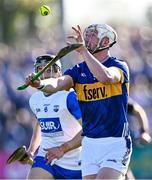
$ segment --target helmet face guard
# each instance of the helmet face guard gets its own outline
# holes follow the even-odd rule
[[[36,59],[34,65],[36,74],[38,71],[38,67],[40,66],[44,66],[48,64],[55,56],[54,55],[46,54],[47,55],[38,56]],[[53,67],[55,72],[57,72],[57,69],[60,69],[61,71],[61,65],[60,61],[56,61],[58,62],[55,62],[55,64],[51,66]]]
[[[115,44],[117,39],[117,35],[114,29],[108,25],[106,24],[95,24],[91,25],[85,29],[83,35],[85,43],[85,44],[87,48],[90,52],[91,53],[93,54],[105,49],[107,49],[113,46],[113,44]],[[102,41],[104,38],[108,38],[108,45],[106,46],[101,46]]]

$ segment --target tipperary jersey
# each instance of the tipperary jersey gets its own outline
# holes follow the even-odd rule
[[[70,140],[82,129],[81,126],[77,120],[81,118],[81,113],[76,96],[76,92],[75,94],[74,91],[60,91],[51,95],[44,95],[44,93],[40,91],[38,91],[32,95],[29,102],[30,106],[36,117],[40,125],[41,129],[41,143],[38,152],[37,156],[42,156],[44,157],[46,153],[43,148],[49,148],[59,146],[65,142],[69,141]],[[79,170],[80,168],[78,165],[79,157],[81,148],[78,148],[73,150],[66,153],[63,157],[58,160],[57,160],[55,164],[67,169],[75,170]]]
[[[118,137],[125,136],[128,134],[127,111],[127,104],[129,84],[129,72],[127,64],[123,61],[113,57],[109,57],[103,64],[104,66],[109,67],[113,67],[118,68],[121,74],[121,82],[110,84],[106,84],[99,82],[96,78],[90,71],[85,62],[83,62],[66,71],[63,75],[68,75],[72,77],[74,84],[74,88],[76,91],[78,97],[80,108],[82,113],[83,129],[83,135],[91,138],[112,137]]]

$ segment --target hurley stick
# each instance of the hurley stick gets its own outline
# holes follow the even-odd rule
[[[70,45],[65,47],[61,49],[53,59],[40,71],[33,76],[32,81],[34,81],[38,79],[38,77],[40,77],[47,68],[51,66],[58,60],[74,50],[75,50],[81,46],[83,45],[81,44],[72,44]],[[17,86],[17,90],[22,90],[26,89],[29,85],[25,84],[23,85],[22,85],[18,87]]]

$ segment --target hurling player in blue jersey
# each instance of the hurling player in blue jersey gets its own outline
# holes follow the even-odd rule
[[[72,41],[83,44],[80,48],[76,50],[83,58],[83,62],[74,66],[73,68],[66,70],[63,76],[55,79],[50,79],[49,83],[44,83],[43,81],[37,80],[33,82],[31,81],[32,75],[29,75],[26,83],[36,88],[42,87],[41,91],[48,92],[56,92],[64,89],[69,90],[72,86],[76,91],[80,107],[82,114],[83,138],[82,142],[81,167],[83,179],[119,179],[124,178],[128,168],[132,151],[132,146],[128,128],[127,113],[129,82],[129,72],[127,64],[122,60],[111,56],[109,50],[115,44],[117,39],[117,35],[113,28],[106,24],[95,24],[88,26],[82,34],[80,26],[72,27],[73,35],[68,36],[69,40],[68,44],[72,44]]]
[[[59,146],[64,143],[72,139],[76,134],[80,132],[82,128],[79,122],[77,121],[81,119],[81,112],[77,100],[76,93],[72,90],[69,91],[61,91],[54,93],[44,93],[40,91],[35,92],[31,97],[29,101],[30,107],[36,117],[35,126],[34,125],[33,135],[31,140],[30,145],[27,151],[28,155],[33,157],[35,154],[34,162],[28,176],[28,179],[82,179],[82,177],[79,162],[80,157],[81,147],[75,149],[66,153],[59,159],[54,159],[54,164],[51,163],[48,158],[49,156],[49,149],[53,147]],[[45,82],[49,77],[56,78],[61,76],[61,64],[59,60],[53,65],[47,69],[41,77]],[[39,71],[55,56],[46,54],[36,58],[35,67],[35,72]],[[20,163],[27,163],[28,157]],[[62,145],[60,148],[60,153],[62,150]]]

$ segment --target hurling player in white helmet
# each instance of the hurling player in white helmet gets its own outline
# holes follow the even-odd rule
[[[69,40],[68,44],[72,44],[72,41],[83,44],[82,46],[76,50],[82,57],[82,62],[65,71],[63,76],[50,81],[44,86],[42,91],[51,93],[57,91],[65,89],[74,88],[76,92],[82,114],[83,140],[82,139],[81,166],[83,179],[123,179],[127,171],[132,151],[132,145],[128,125],[127,114],[127,110],[129,90],[129,70],[126,62],[110,55],[110,49],[117,40],[117,34],[113,28],[106,24],[95,24],[88,26],[82,33],[80,26],[72,27],[74,34],[68,36]],[[25,82],[35,88],[41,87],[45,82],[37,80],[32,83],[31,80],[31,75],[29,75],[29,81]]]
[[[28,176],[28,179],[81,179],[81,174],[79,162],[79,157],[81,148],[77,148],[64,154],[64,156],[58,160],[56,159],[54,160],[54,164],[48,161],[48,157],[47,156],[49,152],[49,148],[59,146],[65,142],[71,139],[82,129],[80,124],[77,120],[81,120],[81,112],[79,108],[77,99],[75,91],[65,91],[65,90],[54,93],[44,93],[40,91],[44,86],[38,88],[38,91],[32,95],[29,101],[30,107],[34,114],[36,118],[35,127],[34,125],[33,135],[27,152],[30,156],[34,157],[34,162]],[[60,61],[58,61],[45,71],[41,77],[45,82],[50,78],[56,78],[61,76],[61,65]],[[39,71],[55,56],[46,54],[36,58],[35,67],[35,72]],[[62,145],[59,150],[62,151]],[[26,163],[25,159],[22,163]],[[33,156],[36,155],[36,157]]]

